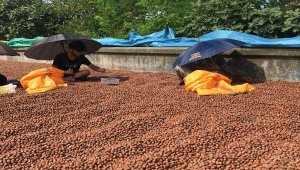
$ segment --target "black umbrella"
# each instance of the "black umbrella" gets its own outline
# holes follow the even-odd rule
[[[178,56],[174,64],[173,65],[173,69],[177,65],[182,66],[196,61],[205,59],[209,58],[226,51],[230,50],[234,48],[238,48],[241,43],[241,42],[235,40],[225,39],[215,39],[211,40],[205,41],[200,41],[196,44],[188,49]]]
[[[0,42],[0,55],[8,55],[13,56],[20,55],[15,51],[9,46],[4,43]]]
[[[51,36],[43,39],[34,44],[29,48],[25,51],[24,55],[28,57],[29,58],[40,60],[52,60],[56,57],[55,56],[68,50],[69,43],[75,40],[79,40],[83,42],[85,44],[86,48],[85,52],[88,53],[92,53],[96,51],[101,47],[101,43],[98,42],[87,37],[81,35],[71,34],[59,34],[57,35]]]

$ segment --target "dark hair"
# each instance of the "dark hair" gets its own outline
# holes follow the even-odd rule
[[[71,49],[75,50],[79,52],[82,52],[86,50],[86,46],[83,42],[79,40],[74,40],[76,41],[72,41],[69,45],[69,49]]]
[[[7,83],[7,79],[4,75],[0,74],[0,86],[6,85]]]

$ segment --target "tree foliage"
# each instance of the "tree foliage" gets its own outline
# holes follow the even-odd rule
[[[48,5],[41,0],[25,0],[27,1],[19,0],[1,0],[0,5],[0,39],[7,39],[15,37],[25,37],[46,36],[52,34],[56,32],[56,28],[55,24],[58,22],[57,17],[51,10]]]
[[[61,23],[55,23],[57,24],[58,32],[63,33],[81,34],[84,35],[94,37],[100,35],[99,30],[101,27],[100,23],[96,21],[94,16],[97,15],[98,10],[97,10],[95,1],[90,1],[84,0],[86,1],[78,0],[52,0],[52,2],[48,5],[50,5],[52,10],[54,11]]]
[[[231,0],[191,0],[187,1],[177,0],[25,0],[1,0],[0,5],[0,39],[9,39],[15,37],[25,37],[46,36],[61,33],[72,33],[85,35],[91,37],[105,37],[126,38],[129,31],[134,29],[143,34],[147,34],[161,30],[167,26],[172,27],[181,36],[197,37],[201,35],[217,29],[233,30],[268,37],[290,37],[300,35],[300,4],[299,0],[250,0],[245,1]]]
[[[299,3],[295,1],[284,0],[269,0],[268,2],[264,0],[249,0],[245,1],[225,0],[197,0],[199,1],[193,5],[195,6],[190,14],[185,18],[187,25],[181,32],[189,36],[197,36],[218,29],[222,29],[233,30],[268,37],[290,37],[299,35],[300,28],[299,26],[300,18]]]
[[[192,7],[193,9],[192,4],[197,1],[195,0],[184,1],[180,0],[140,0],[139,5],[142,6],[145,11],[143,14],[144,14],[141,18],[142,18],[139,23],[136,27],[141,33],[145,34],[160,30],[165,27],[168,26],[173,28],[177,31],[183,29],[185,26],[185,20],[184,16],[189,12]]]

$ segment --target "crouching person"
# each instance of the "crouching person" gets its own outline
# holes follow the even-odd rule
[[[183,79],[189,74],[196,70],[204,70],[213,72],[217,72],[226,76],[234,80],[234,81],[238,80],[242,80],[249,83],[250,82],[252,81],[250,77],[243,75],[229,68],[228,64],[226,62],[222,56],[218,55],[205,59],[196,61],[185,65],[180,67],[180,66],[176,65],[175,70],[179,80],[179,85],[184,85],[184,83]]]
[[[55,67],[64,71],[64,80],[69,81],[73,81],[77,80],[81,81],[85,81],[90,74],[90,71],[86,69],[84,70],[80,70],[80,68],[82,64],[86,65],[93,70],[99,72],[105,72],[105,69],[97,66],[91,63],[84,55],[84,53],[86,49],[86,47],[84,43],[78,40],[77,40],[70,42],[68,51],[64,53],[62,53],[56,56],[53,62],[53,67]]]

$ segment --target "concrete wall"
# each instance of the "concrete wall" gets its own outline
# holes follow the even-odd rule
[[[224,57],[228,58],[230,66],[238,71],[251,76],[255,81],[273,80],[300,81],[300,49],[236,49],[235,51],[229,52],[224,54]],[[145,47],[105,47],[107,48],[102,48],[97,52],[86,56],[95,64],[108,69],[127,70],[142,72],[144,71],[151,72],[163,72],[174,73],[172,66],[179,54],[187,48],[167,48]],[[25,48],[16,49],[22,56],[0,56],[0,60],[9,60],[31,62],[51,63],[51,61],[35,60],[26,58],[22,53],[27,49]]]

